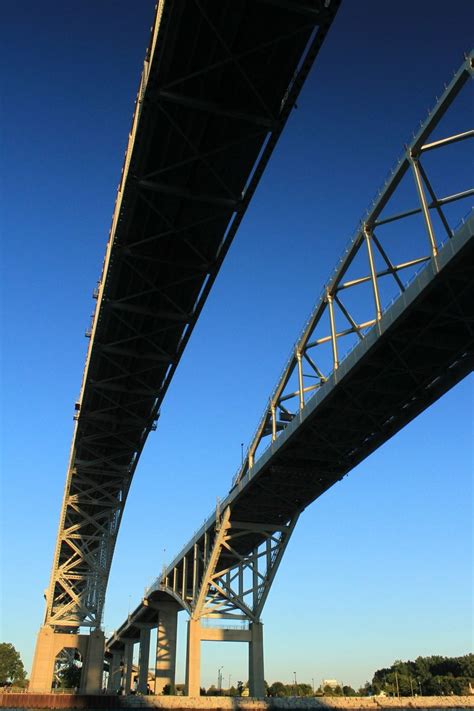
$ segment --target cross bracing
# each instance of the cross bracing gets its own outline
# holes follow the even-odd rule
[[[338,9],[339,0],[302,2],[227,0],[159,0],[138,92],[100,283],[94,294],[97,304],[91,325],[86,334],[90,339],[80,395],[76,406],[75,427],[44,623],[62,631],[100,625],[108,576],[117,534],[133,474],[149,432],[155,429],[163,399],[210,289],[301,88]]]
[[[155,614],[150,607],[172,597],[192,618],[258,622],[273,579],[300,513],[370,454],[474,369],[474,212],[458,224],[452,222],[445,206],[473,197],[473,188],[439,197],[423,163],[424,154],[474,138],[473,129],[435,140],[429,139],[446,111],[473,75],[474,58],[469,55],[428,116],[365,217],[323,292],[267,405],[245,459],[227,496],[145,593],[144,599],[108,641],[107,652],[120,648],[126,638],[137,638],[137,624]],[[420,215],[424,234],[424,253],[409,254],[400,262],[390,257],[390,242],[384,238],[382,226],[398,222],[410,232],[412,215]],[[419,203],[395,213],[389,210],[404,177],[411,177]],[[370,297],[363,305],[371,311],[356,320],[346,306],[345,293],[368,284]],[[385,309],[380,298],[381,281],[389,279],[397,292]],[[315,353],[326,342],[330,347],[331,369],[323,372]],[[360,252],[361,274],[349,279],[350,267]],[[358,341],[347,354],[340,344],[351,333]],[[346,321],[345,329],[336,328],[335,308]],[[418,248],[409,239],[408,250]],[[314,384],[307,385],[308,370]]]

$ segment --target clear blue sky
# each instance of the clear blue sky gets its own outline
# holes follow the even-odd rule
[[[289,351],[350,234],[399,153],[472,44],[473,10],[471,0],[457,0],[448,6],[438,0],[345,0],[223,267],[166,398],[157,432],[150,436],[127,503],[110,579],[104,622],[108,634],[121,623],[144,589],[181,547],[227,488],[240,460],[240,442],[248,443]],[[153,16],[154,0],[84,0],[80,3],[28,0],[3,6],[2,75],[2,339],[1,640],[14,643],[29,668],[44,609],[42,594],[48,583],[72,432],[73,405],[78,394],[86,349],[85,333],[94,305],[91,294],[100,272],[141,66]],[[295,669],[299,680],[337,678],[357,686],[394,660],[428,654],[459,655],[472,650],[472,380],[465,380],[308,509],[299,522],[264,611],[266,679],[290,682]],[[247,678],[245,645],[205,645],[201,683],[216,683],[217,667],[223,664],[224,683]],[[473,168],[461,150],[453,150],[440,181],[454,175],[454,191]],[[459,100],[453,128],[465,131],[472,122],[472,90]],[[179,680],[184,674],[184,612],[180,624]]]

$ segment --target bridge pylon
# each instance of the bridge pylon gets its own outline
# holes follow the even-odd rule
[[[93,630],[88,634],[80,634],[72,632],[55,632],[51,626],[43,625],[40,630],[38,635],[29,688],[29,692],[40,693],[50,693],[55,677],[55,669],[63,653],[72,660],[80,657],[82,664],[81,680],[78,692],[86,694],[95,694],[100,693],[102,686],[103,665],[105,642],[104,632],[100,630]]]

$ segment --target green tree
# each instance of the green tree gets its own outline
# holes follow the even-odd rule
[[[167,684],[163,686],[162,695],[171,696],[177,695],[176,694],[176,690],[174,684]]]
[[[348,685],[344,685],[343,688],[343,695],[346,696],[356,696],[356,692],[352,687]]]
[[[299,683],[297,686],[298,696],[305,697],[309,697],[313,695],[313,691],[311,685],[307,683]]]
[[[287,686],[280,681],[276,681],[270,685],[268,690],[269,696],[273,697],[277,697],[281,698],[289,695]]]
[[[369,696],[373,694],[374,693],[372,685],[367,681],[363,686],[359,688],[358,693],[359,696]]]
[[[474,681],[474,655],[470,654],[459,657],[446,657],[435,655],[428,657],[419,657],[414,661],[405,661],[398,660],[389,668],[380,669],[375,672],[372,682],[373,693],[383,692],[393,696],[399,695],[406,697],[413,695],[461,695],[469,693],[469,684]]]
[[[11,643],[2,642],[0,645],[0,685],[4,685],[8,683],[18,686],[25,686],[26,674],[20,655]]]
[[[62,688],[66,688],[70,689],[79,688],[81,680],[82,665],[75,661],[72,661],[71,663],[65,666],[60,670],[58,674],[60,681],[60,685]]]

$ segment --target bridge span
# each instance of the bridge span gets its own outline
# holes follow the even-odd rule
[[[31,691],[50,691],[56,655],[64,648],[78,647],[85,659],[82,689],[90,692],[100,688],[104,637],[100,629],[107,583],[117,536],[130,485],[147,437],[156,426],[162,402],[203,305],[295,102],[336,14],[340,0],[253,0],[159,0],[139,87],[101,277],[95,294],[97,304],[88,336],[90,340],[79,398],[75,407],[75,425],[43,626],[38,637],[30,684]],[[93,630],[89,638],[77,633],[83,627]]]
[[[143,600],[107,642],[106,653],[110,661],[109,684],[111,690],[121,684],[130,689],[134,643],[140,642],[139,690],[144,690],[149,662],[150,629],[157,626],[156,673],[156,694],[167,684],[174,684],[177,612],[185,609],[189,615],[186,678],[187,695],[199,695],[201,640],[244,641],[249,644],[249,692],[256,697],[264,694],[263,636],[261,614],[281,559],[301,512],[375,450],[473,370],[474,355],[474,213],[454,228],[449,221],[444,207],[474,195],[473,188],[442,197],[436,194],[422,162],[425,154],[474,137],[473,130],[431,141],[431,134],[473,72],[474,55],[467,58],[419,130],[363,221],[320,297],[269,400],[241,468],[226,498],[146,592]],[[408,254],[401,262],[390,259],[390,242],[382,236],[384,226],[398,222],[411,231],[413,217],[420,217],[425,235],[425,251]],[[418,204],[400,213],[390,213],[391,202],[404,177],[411,174]],[[356,318],[348,305],[347,294],[366,286],[371,297],[358,304],[362,315]],[[323,345],[331,347],[331,369],[325,372],[317,355]],[[395,296],[385,309],[382,305],[383,285],[387,280],[396,288]],[[341,344],[347,336],[357,339],[351,350],[342,357]],[[359,276],[350,275],[352,266],[358,263]]]

